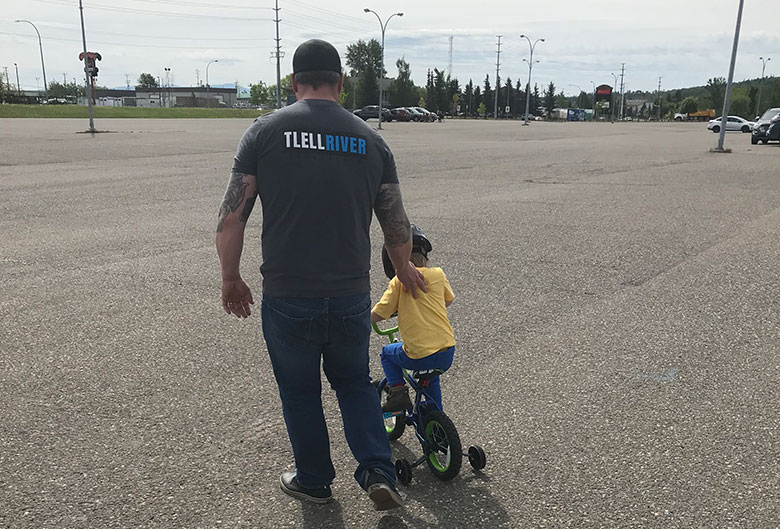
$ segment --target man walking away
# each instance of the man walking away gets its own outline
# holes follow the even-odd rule
[[[297,471],[282,473],[279,487],[289,495],[318,504],[333,501],[330,486],[335,476],[321,399],[320,364],[338,399],[347,443],[358,463],[354,476],[380,511],[403,505],[395,486],[395,474],[378,398],[369,376],[368,348],[370,331],[369,232],[373,209],[383,230],[385,244],[400,281],[408,291],[425,290],[424,278],[409,261],[412,231],[403,206],[392,152],[378,133],[340,106],[337,99],[344,81],[338,51],[326,41],[314,39],[302,43],[294,53],[292,86],[298,101],[293,105],[256,119],[241,139],[219,214],[216,241],[222,276],[222,305],[225,312],[244,319],[251,314],[252,294],[239,272],[245,227],[258,195],[262,205],[263,295],[261,309],[263,332],[282,402],[283,412]]]

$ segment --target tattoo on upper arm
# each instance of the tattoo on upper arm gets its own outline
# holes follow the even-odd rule
[[[244,206],[238,217],[241,222],[246,223],[254,206],[256,198],[256,194],[244,200],[246,190],[250,183],[245,181],[245,178],[254,178],[254,176],[243,173],[232,171],[225,194],[219,209],[218,217],[217,232],[221,232],[223,227],[223,223],[225,219],[229,214],[238,210],[243,202]]]
[[[383,231],[385,239],[385,244],[389,247],[398,247],[408,242],[411,235],[410,223],[403,207],[399,184],[382,184],[377,195],[374,206],[375,212]]]

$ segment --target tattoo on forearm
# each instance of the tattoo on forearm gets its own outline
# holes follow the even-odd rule
[[[225,218],[231,213],[237,211],[243,202],[246,189],[250,184],[243,181],[245,177],[251,178],[253,176],[238,172],[232,171],[226,191],[219,209],[218,217],[217,232],[221,232]],[[247,199],[243,209],[239,216],[241,222],[246,223],[254,205],[256,196]]]
[[[384,184],[380,186],[374,205],[375,212],[383,231],[385,239],[385,244],[389,247],[396,247],[401,246],[409,241],[411,234],[410,224],[403,206],[399,184]]]
[[[253,196],[249,198],[248,197],[241,212],[239,218],[241,222],[246,223],[253,209],[256,200],[256,196]]]

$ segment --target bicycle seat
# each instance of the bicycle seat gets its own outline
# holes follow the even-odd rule
[[[436,376],[438,376],[444,373],[444,370],[437,368],[432,369],[420,370],[412,371],[412,376],[414,379],[422,382],[430,379]]]

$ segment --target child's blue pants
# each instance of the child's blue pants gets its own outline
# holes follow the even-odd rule
[[[410,359],[403,350],[401,341],[384,346],[381,355],[381,364],[389,386],[394,386],[404,383],[402,367],[409,370],[421,370],[437,368],[446,371],[453,364],[454,346],[420,359]],[[429,384],[426,391],[438,405],[443,410],[439,375],[430,379]]]

